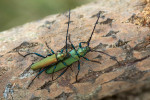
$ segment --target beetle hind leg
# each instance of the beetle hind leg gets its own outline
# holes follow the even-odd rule
[[[117,62],[119,66],[121,64],[119,62],[115,56],[112,56],[102,51],[91,50],[91,52],[98,52],[110,57],[110,59],[111,59]]]
[[[80,61],[78,61],[78,71],[76,75],[76,82],[78,82],[78,77],[80,70]]]
[[[83,57],[85,60],[97,63],[101,64],[101,62],[95,60],[91,60],[85,57]]]
[[[25,55],[22,55],[18,50],[18,54],[24,57],[28,56],[29,55],[34,54],[40,57],[45,58],[46,58],[46,57],[40,54],[33,52],[34,53],[29,53]]]
[[[50,67],[48,66],[40,70],[40,73],[39,71],[33,79],[32,79],[27,88],[28,89],[36,78],[44,71],[48,69]]]

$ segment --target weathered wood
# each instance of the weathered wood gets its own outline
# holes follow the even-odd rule
[[[47,17],[39,21],[28,23],[22,26],[5,31],[0,33],[0,91],[0,96],[1,98],[4,91],[5,98],[11,98],[11,94],[15,100],[19,100],[40,99],[44,100],[51,99],[60,99],[60,98],[72,100],[73,99],[99,99],[109,95],[112,95],[117,93],[123,91],[146,84],[150,82],[150,16],[149,18],[150,11],[149,7],[150,3],[149,0],[134,0],[130,1],[122,0],[100,0],[84,6],[71,10],[71,21],[73,21],[70,25],[69,34],[71,34],[71,40],[77,47],[79,42],[83,41],[87,41],[89,37],[96,19],[96,14],[101,10],[101,17],[94,34],[92,38],[90,46],[97,50],[101,50],[112,55],[116,56],[120,63],[119,65],[108,57],[104,55],[96,53],[91,53],[87,54],[87,58],[94,59],[99,61],[103,64],[88,62],[82,59],[81,70],[79,74],[79,82],[75,84],[75,76],[77,72],[77,64],[73,64],[73,72],[69,69],[62,77],[55,81],[51,83],[51,75],[44,74],[43,72],[39,79],[36,79],[30,88],[26,89],[27,86],[31,80],[37,72],[31,70],[24,74],[22,74],[27,67],[32,63],[42,59],[36,56],[29,56],[24,58],[17,53],[18,49],[23,55],[27,52],[36,52],[45,55],[48,53],[47,46],[43,43],[46,41],[50,47],[57,51],[65,46],[65,37],[67,26],[66,22],[69,21],[67,17],[68,13],[53,15]],[[13,94],[7,90],[13,90]],[[59,72],[54,75],[56,76],[61,72]]]

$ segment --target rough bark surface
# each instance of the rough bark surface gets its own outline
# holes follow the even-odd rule
[[[26,54],[28,52],[36,52],[46,56],[49,52],[45,44],[45,40],[48,44],[55,52],[58,51],[65,46],[65,37],[67,28],[68,12],[62,14],[52,15],[40,20],[33,22],[28,23],[22,26],[17,27],[0,33],[0,98],[2,99],[27,100],[37,100],[66,99],[70,100],[75,99],[76,100],[84,99],[88,100],[93,99],[98,99],[124,91],[136,87],[146,84],[150,83],[150,0],[101,0],[82,6],[71,11],[71,21],[69,32],[71,35],[71,39],[75,46],[78,46],[79,42],[87,41],[91,33],[94,24],[97,18],[96,15],[101,10],[101,17],[93,36],[91,42],[90,46],[95,49],[103,51],[111,55],[116,56],[121,65],[119,65],[108,57],[104,55],[97,53],[92,52],[87,54],[86,57],[90,59],[100,60],[101,64],[86,61],[82,58],[81,69],[79,75],[79,82],[74,84],[77,71],[77,65],[76,63],[72,65],[73,73],[69,68],[64,75],[57,80],[52,82],[51,79],[51,75],[43,73],[34,82],[29,89],[26,88],[32,79],[39,71],[33,71],[31,70],[26,73],[22,74],[27,67],[31,64],[42,59],[34,55],[31,55],[24,58],[17,53],[19,50],[22,54]],[[58,72],[54,74],[56,78],[61,72]]]

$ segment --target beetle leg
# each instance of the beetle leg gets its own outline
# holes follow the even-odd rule
[[[55,53],[48,45],[46,41],[45,42],[45,43],[47,47],[47,48],[51,50],[52,54],[56,54]]]
[[[53,76],[54,72],[56,68],[56,64],[53,70],[52,77],[52,81],[54,81]],[[72,71],[73,71],[71,67],[70,66],[66,66],[68,65],[64,62],[62,62],[65,66],[70,67]],[[60,74],[59,77],[58,76],[55,80],[60,77],[60,76],[64,74],[62,71],[63,74]]]
[[[28,89],[36,78],[44,71],[49,68],[49,66],[45,68],[44,68],[38,73],[37,74],[31,81],[28,86],[27,89]]]
[[[65,66],[67,66],[67,68],[55,79],[53,79],[53,75],[56,68],[56,64],[53,70],[52,77],[52,81],[56,80],[57,79],[63,75],[67,70],[69,67],[70,67],[72,71],[73,71],[71,67],[69,66],[66,65],[66,63],[62,62]]]
[[[76,75],[76,82],[78,82],[78,76],[80,69],[80,61],[78,61],[78,71]]]
[[[60,77],[66,72],[69,67],[65,67],[67,68],[55,79],[56,80]],[[54,81],[55,80],[53,80],[53,81]]]
[[[53,79],[53,75],[56,68],[56,64],[53,70],[52,77],[52,81],[55,81]]]
[[[62,48],[61,53],[63,53],[63,49]]]
[[[46,58],[46,57],[40,54],[36,53],[32,52],[34,53],[29,53],[25,55],[22,55],[18,50],[18,54],[24,57],[28,56],[29,55],[34,54],[40,57],[45,58]]]
[[[85,60],[97,63],[100,63],[101,65],[101,62],[93,60],[91,60],[85,57],[83,57]]]
[[[50,56],[54,54],[49,54],[45,57]]]
[[[42,55],[37,53],[33,53],[34,54],[43,58],[47,58],[46,57]],[[31,54],[32,54],[32,53],[31,53]]]
[[[82,43],[88,43],[86,42],[80,42],[79,45],[80,48],[82,48]]]
[[[29,71],[31,67],[34,63],[32,63],[29,67],[25,69],[23,73],[20,75],[23,75]]]
[[[119,61],[117,60],[115,56],[112,56],[102,51],[91,50],[93,51],[90,52],[97,52],[101,53],[110,57],[110,59],[114,60],[120,65]]]
[[[70,65],[71,72],[72,71],[73,73],[73,70]]]
[[[40,68],[39,72],[43,70],[45,68]],[[39,77],[41,75],[38,75],[38,79]]]
[[[72,67],[71,69],[71,66],[66,66],[68,65],[64,62],[62,62],[65,66],[70,67],[70,68],[73,73]]]

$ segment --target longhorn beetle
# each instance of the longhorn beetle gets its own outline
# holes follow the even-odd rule
[[[69,66],[76,62],[78,62],[78,71],[76,75],[76,83],[78,80],[78,76],[80,69],[80,59],[81,57],[88,61],[99,63],[100,63],[100,62],[92,60],[89,59],[84,56],[89,52],[98,52],[102,54],[106,55],[110,57],[110,59],[115,60],[119,65],[119,63],[115,56],[112,56],[102,51],[98,51],[94,50],[89,46],[90,44],[91,39],[92,37],[97,24],[98,24],[98,21],[100,17],[100,12],[99,12],[97,17],[98,17],[93,29],[93,30],[90,37],[89,38],[87,42],[81,42],[80,41],[79,46],[77,50],[74,45],[72,43],[70,39],[70,35],[68,35],[70,20],[70,9],[69,12],[68,26],[66,36],[66,51],[67,52],[63,53],[63,49],[58,53],[54,53],[54,52],[47,44],[46,42],[46,46],[51,50],[52,54],[48,54],[46,57],[37,53],[31,53],[24,55],[24,56],[25,57],[31,54],[35,54],[36,55],[45,58],[40,61],[30,65],[32,66],[27,69],[29,70],[29,68],[33,69],[34,70],[42,68],[38,74],[34,77],[28,86],[28,89],[32,83],[33,83],[34,79],[38,76],[44,71],[46,71],[47,74],[52,74],[52,79],[53,81],[57,79],[65,73],[69,67],[72,68]],[[53,79],[53,73],[61,70],[64,69],[65,67],[65,70],[55,79]],[[72,48],[73,48],[72,50],[68,52],[67,43],[67,38],[68,38]],[[86,46],[84,47],[82,47],[82,44],[86,44]],[[18,52],[21,56],[22,55],[23,57],[23,55]]]

